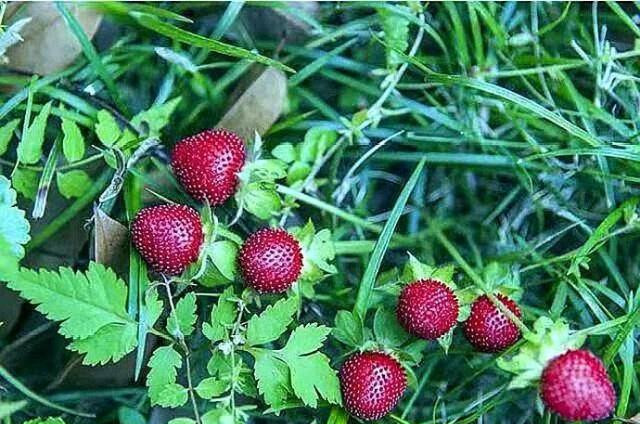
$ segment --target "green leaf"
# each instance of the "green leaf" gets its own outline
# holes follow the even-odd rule
[[[196,311],[197,307],[196,302],[196,295],[193,293],[189,293],[178,301],[175,307],[167,321],[167,331],[176,337],[187,336],[193,333],[195,324],[197,319]]]
[[[306,162],[296,161],[289,167],[286,181],[288,185],[291,185],[298,181],[300,181],[304,179],[310,174],[311,170],[311,166]]]
[[[163,346],[155,350],[148,364],[150,370],[147,376],[146,384],[148,388],[149,396],[152,405],[159,405],[165,407],[176,407],[184,405],[187,401],[187,389],[175,383],[177,375],[177,371],[182,367],[182,358],[178,352],[171,346]]]
[[[339,341],[350,347],[360,347],[364,342],[365,336],[364,327],[361,319],[358,315],[345,310],[341,310],[336,314],[335,323],[335,327],[332,331],[332,335]]]
[[[286,345],[280,352],[287,357],[305,355],[321,348],[326,338],[332,330],[327,327],[313,323],[297,327],[293,332],[292,332]]]
[[[287,356],[286,360],[290,369],[291,379],[291,384],[295,394],[302,400],[304,404],[313,408],[317,407],[317,401],[319,396],[323,398],[332,404],[340,404],[341,400],[340,384],[336,372],[330,367],[329,360],[324,354],[317,352],[310,355],[302,356]]]
[[[294,72],[294,70],[283,64],[277,61],[241,48],[198,35],[161,21],[155,17],[147,14],[136,12],[132,12],[131,14],[138,22],[142,26],[177,41],[193,46],[207,49],[224,55],[252,60],[265,65],[274,67],[285,71]]]
[[[224,277],[231,281],[235,280],[236,270],[236,259],[238,251],[238,246],[230,241],[224,240],[215,242],[209,246],[208,250],[209,256],[216,267]]]
[[[278,159],[261,159],[255,161],[249,165],[249,170],[251,174],[251,181],[263,181],[272,182],[278,179],[285,178],[287,174],[286,167],[287,169],[286,163]]]
[[[284,407],[289,391],[290,383],[289,368],[284,362],[277,358],[268,351],[260,351],[255,355],[254,375],[257,381],[258,391],[263,396],[266,403],[276,411]]]
[[[62,418],[56,417],[55,418],[51,417],[49,418],[38,418],[27,421],[23,424],[65,424],[65,422]]]
[[[282,143],[277,146],[272,150],[272,154],[274,157],[283,161],[286,163],[290,163],[295,161],[297,157],[297,153],[294,146],[290,143]]]
[[[98,138],[105,146],[109,147],[113,146],[120,137],[121,131],[114,117],[108,111],[103,109],[98,112],[97,117],[98,121],[95,126],[95,131]]]
[[[6,124],[0,128],[0,156],[6,153],[9,143],[13,136],[15,130],[20,123],[20,119],[15,119],[10,121]]]
[[[337,139],[337,135],[336,131],[330,129],[319,127],[313,127],[306,132],[303,143],[300,146],[300,151],[299,155],[302,162],[313,163],[322,156],[325,152]]]
[[[57,172],[56,177],[56,181],[58,189],[61,195],[68,199],[76,197],[80,197],[86,193],[86,192],[92,184],[92,180],[86,172],[82,170],[72,170],[65,173]]]
[[[136,333],[137,323],[130,319],[126,311],[127,288],[123,281],[118,278],[114,272],[100,264],[90,262],[88,270],[84,273],[63,267],[57,272],[45,270],[36,271],[23,268],[8,281],[8,287],[18,292],[21,296],[37,306],[37,310],[52,320],[61,322],[59,329],[60,334],[73,340],[70,349],[86,354],[84,361],[86,364],[105,363],[111,360],[116,361],[137,346]]]
[[[213,306],[211,312],[211,322],[203,324],[203,333],[210,341],[215,342],[223,340],[227,334],[230,328],[234,325],[237,315],[237,303],[231,300],[235,296],[234,294],[233,287],[229,286],[220,296],[217,305]]]
[[[196,424],[196,421],[190,418],[175,418],[168,422],[170,423],[167,424]]]
[[[282,207],[280,198],[273,184],[271,183],[259,182],[254,182],[247,185],[245,189],[242,192],[242,206],[250,213],[261,219],[265,220],[278,213]]]
[[[23,259],[25,252],[23,247],[30,239],[30,225],[28,221],[25,217],[25,212],[16,207],[16,202],[17,194],[11,187],[11,183],[5,176],[0,176],[0,215],[2,218],[0,221],[0,239],[7,243],[9,251],[18,259]]]
[[[62,118],[62,130],[64,134],[63,143],[63,153],[68,162],[74,162],[83,158],[85,154],[85,142],[82,134],[77,124],[73,121],[66,118]]]
[[[394,68],[398,65],[403,63],[403,58],[398,52],[404,52],[408,49],[409,27],[409,20],[402,16],[393,12],[394,11],[384,8],[379,8],[377,12],[380,18],[384,34],[384,38],[386,47],[387,65],[390,68]],[[407,7],[395,6],[399,9],[401,8],[409,11]]]
[[[152,106],[150,109],[139,113],[132,119],[131,124],[142,132],[147,133],[152,136],[158,136],[163,128],[169,123],[171,117],[181,100],[181,97],[177,97],[162,104]],[[142,131],[141,125],[144,123],[146,126],[148,131]]]
[[[291,323],[298,307],[298,300],[295,296],[287,299],[281,299],[273,305],[268,307],[259,315],[252,316],[247,325],[246,338],[247,344],[251,346],[261,345],[278,339],[286,330]]]
[[[410,337],[408,333],[402,328],[397,319],[395,313],[384,308],[378,308],[374,317],[374,333],[378,342],[384,346],[389,347],[397,347],[405,343]]]
[[[209,377],[202,380],[195,389],[195,390],[200,397],[204,399],[211,399],[219,396],[229,390],[230,386],[230,382],[220,380],[213,377]]]
[[[11,178],[12,184],[16,191],[26,198],[29,199],[34,200],[36,197],[39,181],[39,174],[35,171],[24,168],[17,168],[14,172]]]
[[[42,149],[44,141],[46,125],[51,109],[52,102],[51,101],[44,105],[38,114],[24,134],[17,150],[18,158],[19,162],[26,164],[33,164],[39,162],[42,155]]]

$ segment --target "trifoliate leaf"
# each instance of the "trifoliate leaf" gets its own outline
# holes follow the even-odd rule
[[[520,348],[517,354],[509,358],[498,358],[497,366],[516,375],[510,383],[508,388],[521,388],[536,384],[540,377],[544,368],[551,359],[571,349],[578,349],[584,342],[586,336],[577,334],[571,330],[568,324],[563,320],[554,321],[547,317],[540,317],[534,324],[534,331],[522,336],[527,340]]]
[[[382,345],[388,347],[397,347],[403,344],[408,340],[410,336],[401,326],[398,321],[395,313],[384,308],[378,308],[374,317],[374,333],[377,341]]]
[[[349,311],[343,310],[336,313],[335,323],[335,327],[332,331],[332,335],[339,341],[350,347],[359,347],[364,343],[365,335],[362,320],[358,314],[354,314]]]
[[[10,121],[6,124],[0,128],[0,156],[6,153],[10,142],[13,137],[14,132],[20,122],[20,119],[15,119]]]
[[[290,369],[292,387],[296,396],[300,398],[304,404],[313,408],[317,406],[318,397],[321,397],[332,404],[340,404],[341,396],[339,381],[335,371],[330,367],[329,360],[324,354],[317,352],[310,355],[294,357],[287,357],[287,363]]]
[[[327,327],[313,323],[297,327],[291,334],[286,345],[281,351],[284,356],[296,356],[305,355],[321,348],[326,338],[331,331],[331,329]]]
[[[73,121],[66,118],[62,118],[62,123],[61,127],[64,135],[63,140],[63,153],[68,162],[74,162],[83,158],[85,154],[85,142],[82,134],[77,124]]]
[[[72,170],[65,173],[57,172],[56,177],[57,188],[61,195],[68,199],[76,197],[81,197],[87,190],[91,186],[92,182],[88,174],[82,170]]]
[[[172,311],[167,321],[167,331],[171,334],[177,337],[183,336],[187,336],[193,333],[195,323],[197,319],[196,311],[197,307],[196,302],[196,295],[193,293],[189,293],[178,301],[175,306],[175,311]]]
[[[44,141],[46,125],[51,110],[52,102],[47,102],[43,107],[23,135],[22,139],[17,148],[18,162],[25,164],[33,164],[39,162],[43,153],[42,149]]]
[[[121,131],[115,119],[108,111],[103,109],[98,112],[97,117],[98,121],[95,126],[95,132],[98,138],[105,146],[110,147],[120,138]]]
[[[208,254],[213,263],[224,277],[231,281],[235,280],[236,270],[236,259],[238,251],[238,247],[235,243],[225,240],[217,241],[211,244],[208,248]]]
[[[298,305],[298,300],[295,296],[287,299],[282,299],[273,305],[268,307],[259,315],[252,316],[247,325],[246,340],[248,345],[253,346],[264,344],[278,339],[286,330],[289,325],[293,321],[293,317],[297,311]]]
[[[28,221],[25,217],[25,212],[16,207],[16,200],[17,194],[11,187],[11,183],[5,176],[0,176],[0,215],[2,218],[0,221],[0,239],[7,243],[10,251],[16,259],[21,259],[24,255],[24,246],[30,239],[29,233],[30,229],[30,225]]]
[[[237,303],[231,300],[234,296],[233,287],[228,287],[220,296],[218,300],[218,304],[212,307],[211,314],[211,322],[203,324],[203,333],[210,341],[215,342],[223,340],[235,322],[237,315]]]
[[[11,178],[12,184],[16,191],[26,198],[33,200],[35,199],[37,193],[39,181],[39,175],[37,172],[30,169],[21,168],[17,168],[14,172]]]
[[[230,386],[229,381],[224,381],[217,379],[213,377],[209,377],[202,380],[195,388],[195,390],[200,397],[204,399],[211,399],[219,396],[229,390]]]
[[[156,349],[149,361],[148,365],[150,370],[147,376],[146,384],[148,388],[149,397],[152,405],[159,405],[165,407],[177,407],[183,405],[187,400],[187,389],[176,383],[177,372],[182,366],[182,358],[178,352],[171,346],[165,346]]]
[[[259,351],[255,357],[254,373],[257,383],[259,393],[263,396],[265,401],[270,407],[276,411],[282,409],[285,405],[288,394],[290,391],[290,378],[288,366],[281,360],[277,358],[269,351]]]
[[[100,264],[91,262],[86,272],[75,272],[69,268],[60,267],[58,272],[46,270],[35,271],[23,268],[8,281],[8,287],[19,292],[21,296],[37,306],[37,310],[52,320],[61,322],[59,330],[60,334],[74,341],[68,348],[86,354],[85,363],[92,364],[118,360],[137,346],[136,333],[137,323],[129,318],[126,310],[127,288],[123,281],[118,278],[114,272]]]
[[[149,109],[138,114],[131,121],[132,126],[140,130],[141,132],[146,133],[142,127],[142,124],[146,125],[148,129],[148,135],[154,136],[158,136],[163,128],[168,124],[171,116],[181,100],[181,97],[177,97],[163,104],[155,105]]]

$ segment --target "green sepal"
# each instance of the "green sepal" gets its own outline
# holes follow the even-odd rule
[[[450,265],[443,267],[434,267],[421,262],[410,253],[408,253],[409,258],[404,268],[400,277],[400,282],[406,284],[416,281],[426,279],[434,279],[442,282],[453,290],[456,290],[457,287],[453,280],[454,272],[454,267]]]
[[[516,375],[509,384],[509,388],[523,388],[529,386],[535,386],[541,375],[544,368],[550,360],[568,350],[580,348],[587,337],[572,331],[566,321],[561,319],[555,322],[547,317],[540,317],[534,324],[534,331],[524,335],[525,342],[514,356],[507,358],[502,357],[497,360],[497,365],[502,369]]]
[[[330,230],[324,229],[316,232],[314,225],[310,219],[304,227],[294,227],[289,230],[292,235],[297,239],[300,244],[303,255],[303,265],[298,282],[301,286],[302,294],[308,297],[313,297],[313,286],[328,275],[337,273],[337,268],[331,262],[335,257],[335,250]]]

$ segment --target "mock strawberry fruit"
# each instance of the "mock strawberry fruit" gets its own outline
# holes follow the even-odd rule
[[[183,272],[186,267],[197,260],[204,239],[201,221],[197,212],[188,206],[182,205],[161,205],[142,209],[136,216],[131,225],[132,242],[143,258],[154,271],[170,275],[177,275]]]
[[[517,342],[520,337],[520,331],[516,324],[514,323],[496,307],[486,295],[477,298],[472,305],[470,315],[463,325],[463,329],[466,337],[476,350],[489,353],[502,351]],[[496,296],[517,318],[521,317],[521,311],[514,301],[505,296],[499,294]]]
[[[180,183],[191,196],[200,201],[208,201],[213,207],[222,204],[235,193],[238,183],[238,174],[245,163],[245,149],[244,142],[237,134],[225,129],[211,129],[186,138],[177,143],[173,150],[171,157],[171,165]]]
[[[410,333],[418,337],[429,340],[434,340],[446,334],[457,322],[459,307],[457,299],[452,290],[446,284],[437,280],[430,279],[416,281],[404,287],[399,297],[396,313],[400,324]]]
[[[344,407],[351,415],[364,420],[377,420],[388,414],[395,407],[407,387],[405,372],[401,364],[391,356],[382,352],[371,351],[353,354],[341,367],[339,374]]]
[[[613,385],[601,360],[589,351],[580,349],[581,350],[571,350],[551,360],[543,371],[540,386],[542,400],[549,409],[567,421],[594,421],[606,418],[613,412],[616,402],[616,395]]]
[[[238,257],[239,267],[247,284],[260,293],[281,293],[290,288],[300,275],[303,264],[303,256],[300,244],[294,237],[285,230],[265,228],[258,231],[248,237],[240,250]]]

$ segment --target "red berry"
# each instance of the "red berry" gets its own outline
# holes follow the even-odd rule
[[[343,365],[339,373],[344,407],[352,415],[364,420],[377,420],[388,414],[395,407],[406,388],[406,377],[404,369],[398,361],[386,353],[372,351],[353,354]]]
[[[235,193],[238,182],[237,174],[242,168],[245,163],[245,148],[243,140],[236,134],[225,129],[211,129],[186,138],[177,143],[172,152],[171,165],[180,183],[189,194],[200,201],[207,201],[214,206],[220,205]]]
[[[182,273],[187,266],[198,259],[200,249],[204,239],[200,217],[196,211],[186,205],[161,205],[142,209],[136,216],[131,225],[132,242],[143,258],[154,271],[170,275],[176,275]]]
[[[466,337],[471,344],[480,352],[499,352],[513,345],[520,337],[520,332],[516,324],[514,323],[496,307],[486,295],[477,298],[471,306],[471,312],[469,317],[465,322],[463,328]],[[499,294],[496,296],[517,318],[521,317],[521,311],[514,301],[505,296]]]
[[[404,287],[400,295],[396,311],[399,322],[408,332],[418,337],[429,340],[434,340],[446,334],[456,323],[459,311],[458,301],[452,290],[441,281],[429,279],[416,281]]]
[[[286,231],[281,229],[270,229],[266,228],[258,231],[248,237],[242,247],[238,257],[239,266],[247,284],[260,293],[281,293],[289,289],[298,278],[301,272],[303,264],[303,256],[299,242],[290,234]]]
[[[542,373],[541,382],[541,397],[546,406],[566,421],[593,421],[603,419],[611,415],[616,403],[616,394],[612,383],[602,362],[597,356],[586,350],[570,350],[550,361]]]

